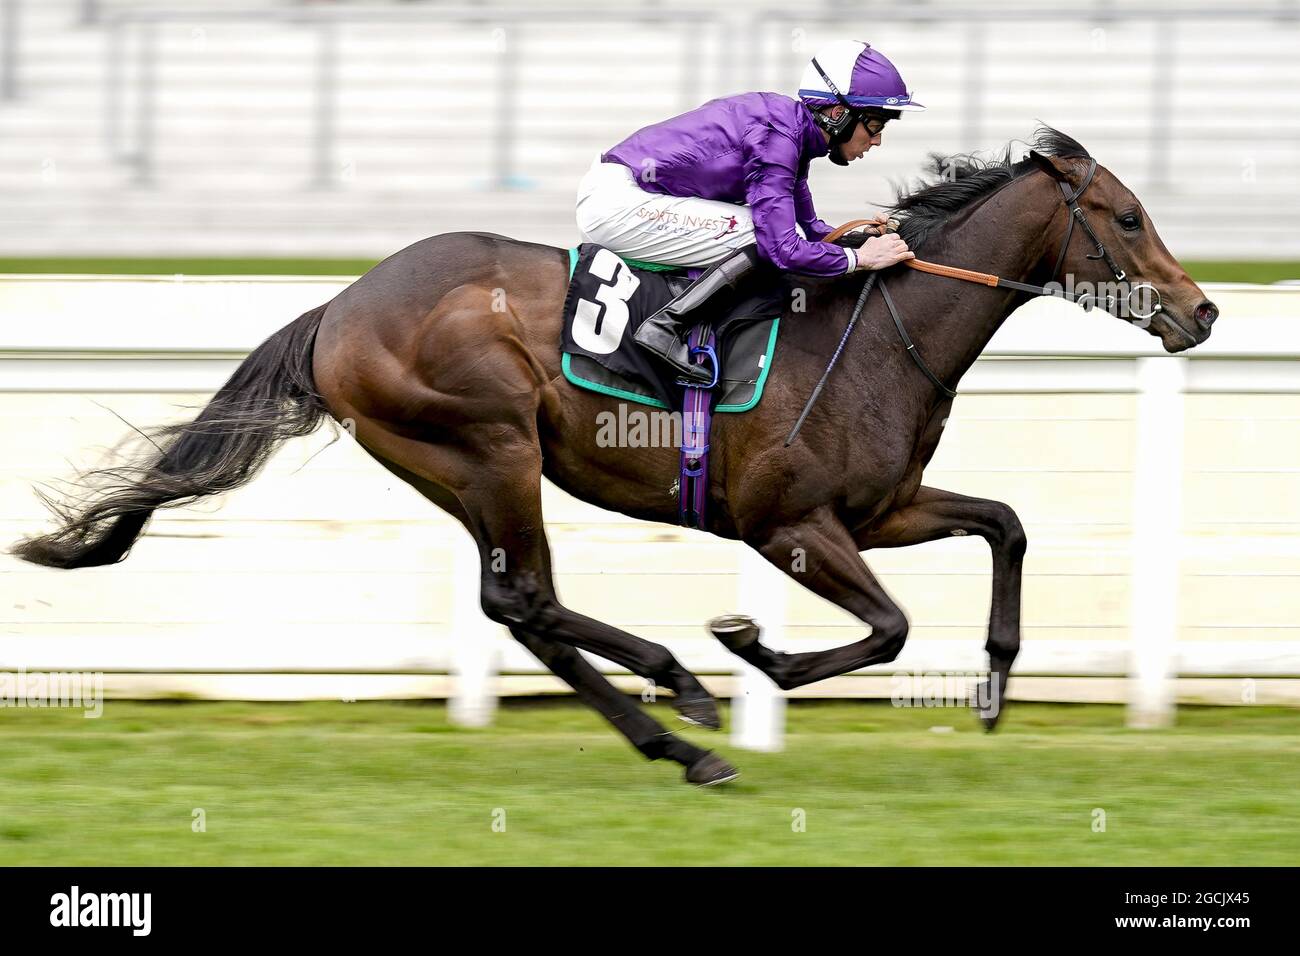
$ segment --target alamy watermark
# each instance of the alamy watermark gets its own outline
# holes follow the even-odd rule
[[[976,709],[982,717],[991,718],[997,716],[999,709],[999,693],[1001,675],[996,672],[987,674],[976,672],[897,672],[891,676],[891,703],[896,707],[938,708],[945,707],[968,707]]]
[[[1160,311],[1161,301],[1158,291],[1150,284],[1142,282],[1134,283],[1127,280],[1094,282],[1076,281],[1073,273],[1066,273],[1064,283],[1053,280],[1043,287],[1048,294],[1072,299],[1088,313],[1097,308],[1144,329],[1149,327],[1155,315]]]
[[[0,708],[7,707],[31,708],[64,707],[85,709],[85,718],[99,718],[103,712],[103,672],[80,672],[28,671],[20,669],[16,671],[0,671]]]
[[[683,443],[683,416],[681,412],[637,407],[631,408],[625,403],[619,403],[617,411],[603,410],[596,415],[596,445],[602,448],[681,448]]]
[[[71,928],[82,927],[120,927],[130,929],[134,936],[148,936],[151,931],[152,894],[148,892],[85,892],[77,885],[72,885],[69,891],[54,894],[50,899],[51,910],[49,920],[50,926]]]

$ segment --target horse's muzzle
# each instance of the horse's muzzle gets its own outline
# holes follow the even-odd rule
[[[1193,313],[1194,319],[1199,329],[1207,335],[1217,318],[1219,313],[1217,306],[1212,302],[1205,300],[1196,307]]]

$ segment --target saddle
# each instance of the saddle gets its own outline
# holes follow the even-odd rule
[[[570,280],[565,302],[561,349],[563,374],[575,386],[681,416],[680,439],[679,520],[685,527],[703,527],[707,495],[707,462],[713,413],[742,413],[758,406],[771,367],[786,291],[784,283],[775,281],[691,329],[689,340],[698,364],[709,361],[717,373],[712,383],[701,386],[679,382],[676,371],[637,345],[632,338],[640,322],[657,312],[689,284],[690,275],[686,270],[624,259],[598,244],[587,243],[569,250]],[[628,420],[621,408],[619,425]]]

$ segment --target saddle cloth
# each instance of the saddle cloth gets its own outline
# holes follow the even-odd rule
[[[687,272],[646,263],[628,262],[598,244],[586,243],[570,250],[570,280],[564,308],[562,369],[568,381],[580,387],[654,407],[681,409],[685,389],[677,383],[678,372],[637,345],[632,338],[641,321],[658,311],[688,285]],[[785,295],[784,283],[775,282],[768,288],[737,302],[723,314],[709,317],[716,338],[722,376],[712,394],[715,412],[744,412],[758,405],[770,369]]]

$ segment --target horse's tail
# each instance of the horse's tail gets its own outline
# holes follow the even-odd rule
[[[36,564],[67,569],[111,564],[124,558],[157,508],[181,505],[242,486],[255,476],[280,441],[314,432],[328,411],[313,382],[312,359],[315,337],[326,305],[309,311],[267,339],[252,352],[192,422],[167,426],[148,436],[154,448],[142,461],[90,471],[73,484],[79,492],[60,501],[45,493],[40,495],[62,526],[50,534],[24,539],[12,548],[17,557]]]

